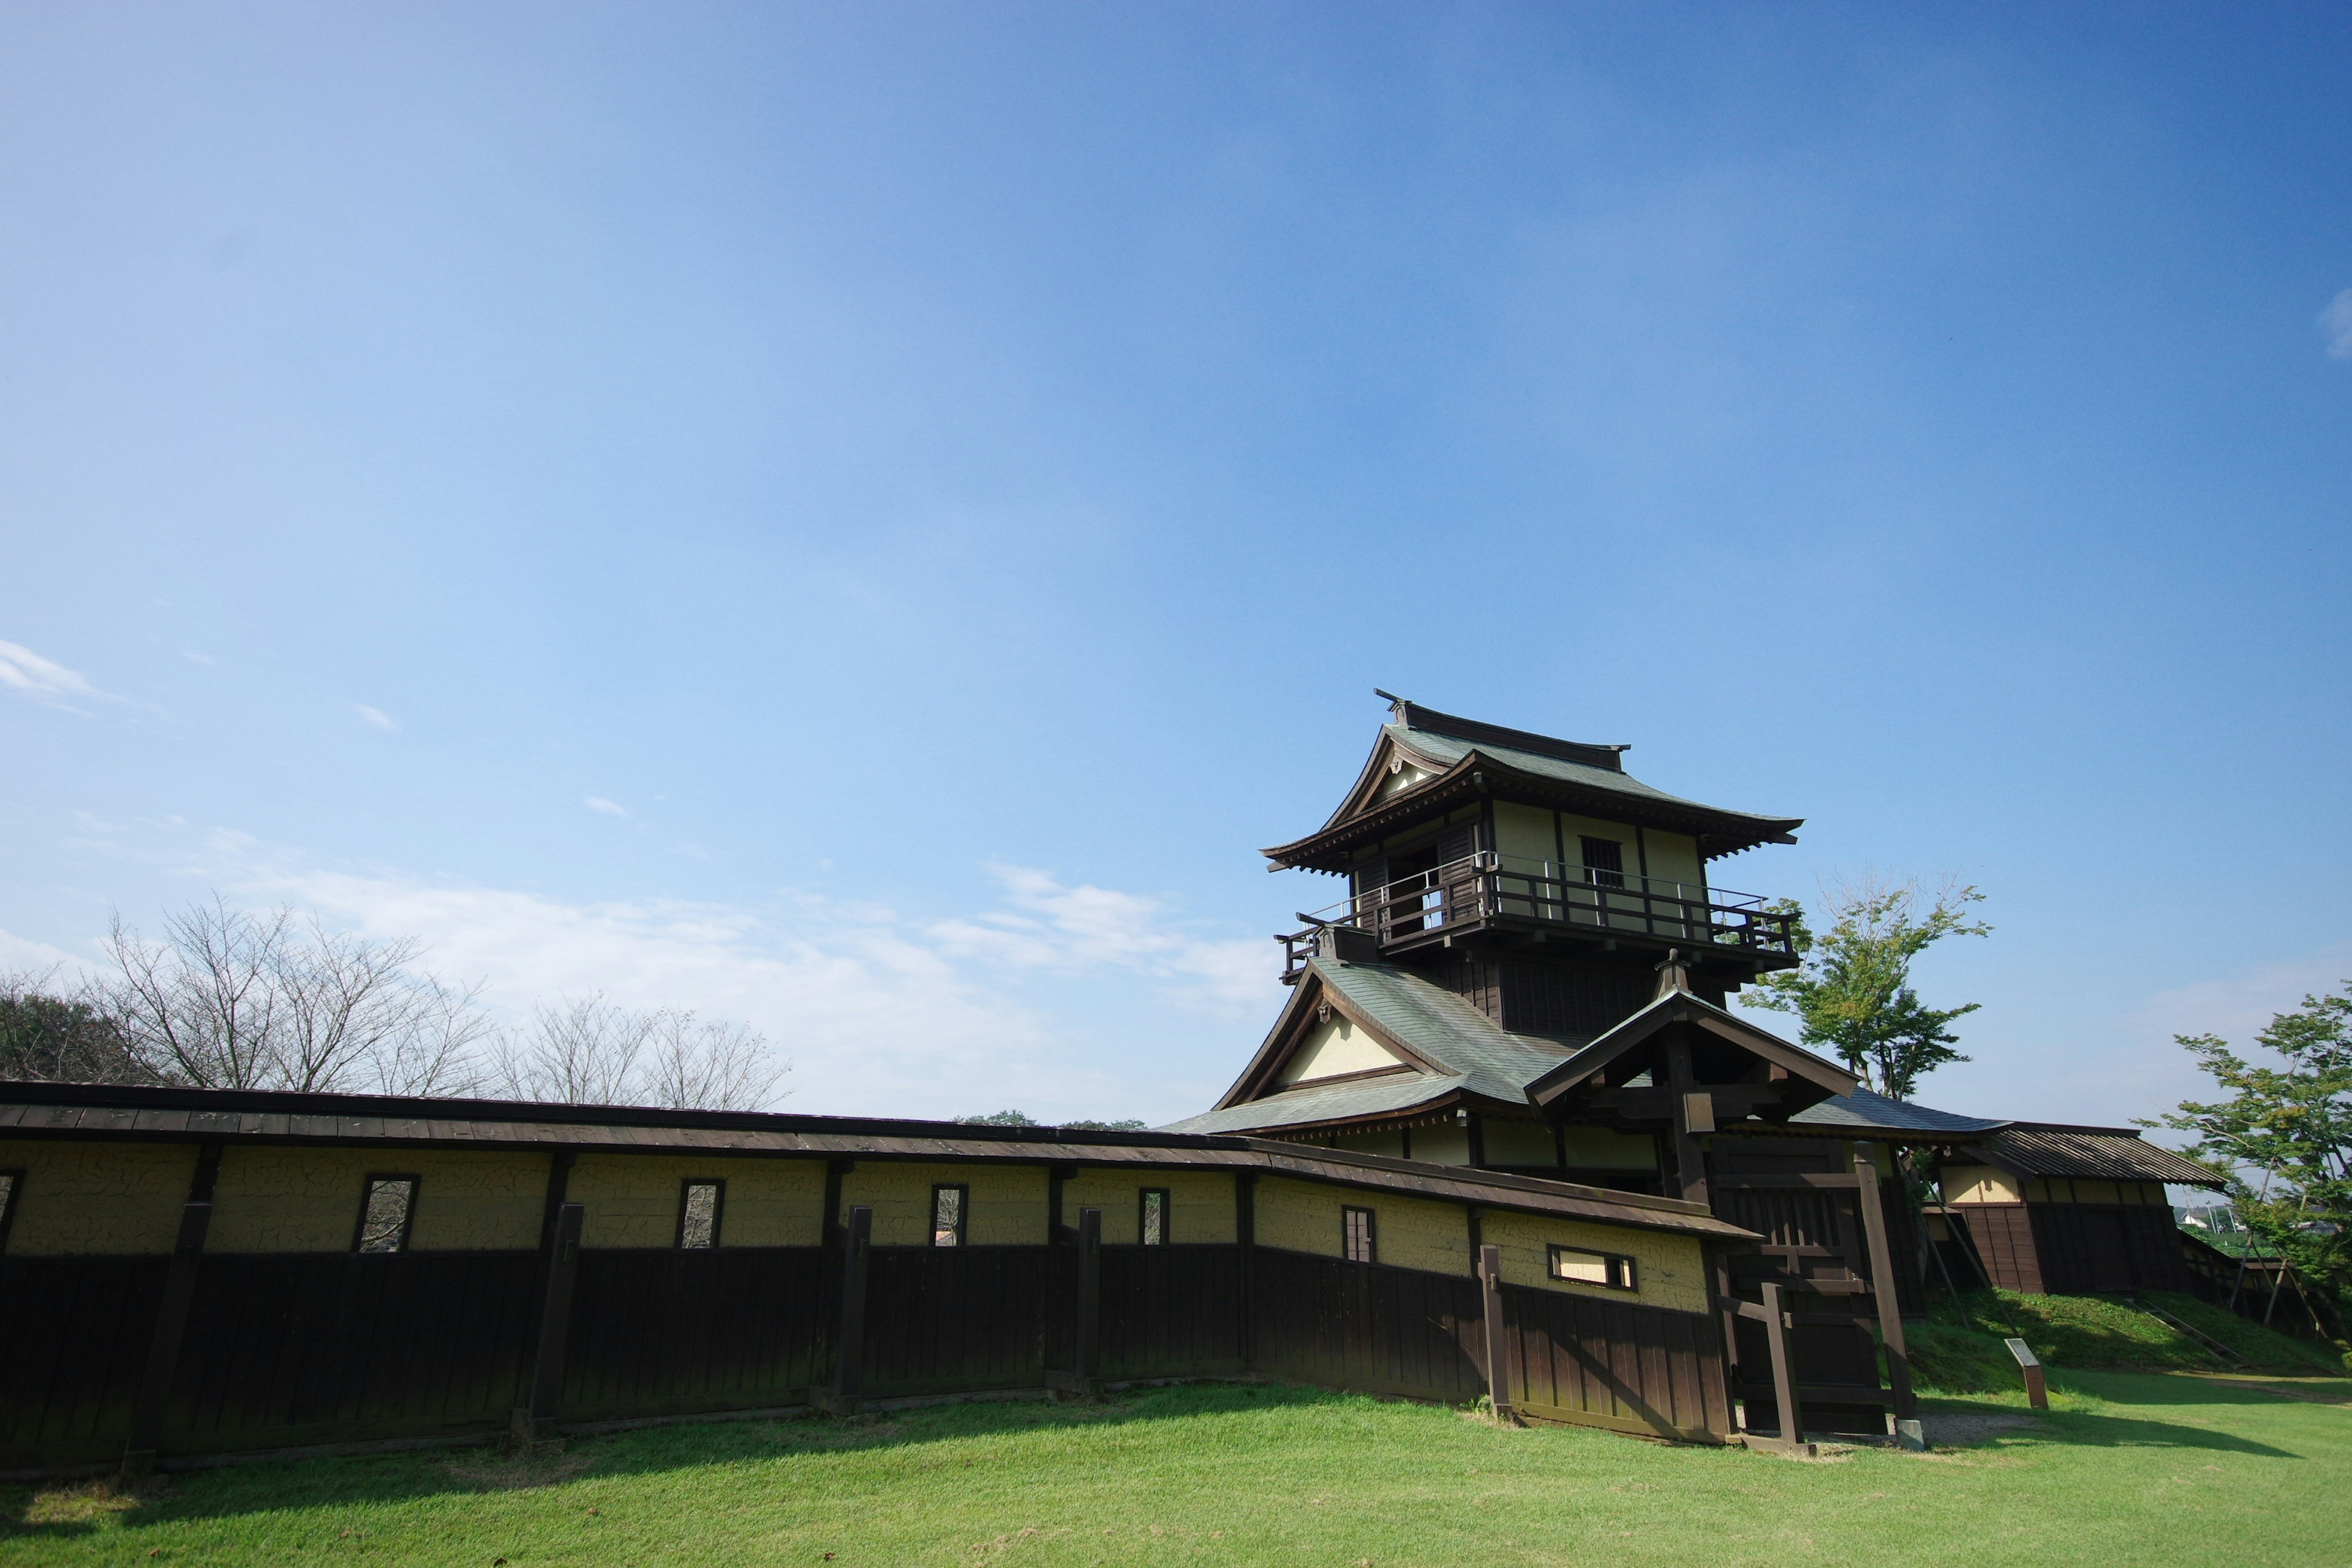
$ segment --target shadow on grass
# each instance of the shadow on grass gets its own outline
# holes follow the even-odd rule
[[[979,1401],[835,1419],[819,1415],[781,1421],[716,1421],[556,1440],[528,1458],[474,1447],[236,1465],[162,1476],[135,1489],[110,1480],[0,1486],[0,1542],[79,1538],[104,1529],[110,1518],[135,1526],[228,1518],[263,1511],[387,1503],[449,1494],[488,1494],[716,1465],[914,1447],[971,1439],[1146,1423],[1176,1418],[1355,1403],[1372,1396],[1279,1384],[1213,1384],[1144,1390],[1092,1402]]]

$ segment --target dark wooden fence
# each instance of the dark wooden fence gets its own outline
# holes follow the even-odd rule
[[[201,1256],[153,1445],[167,1463],[173,1457],[481,1434],[503,1428],[541,1386],[540,1420],[572,1423],[790,1407],[835,1385],[844,1258],[823,1247],[594,1250],[578,1254],[551,1383],[536,1379],[551,1255],[532,1252]],[[1486,1393],[1480,1281],[1255,1247],[1104,1247],[1097,1256],[1092,1378],[1111,1381],[1255,1373],[1343,1388],[1459,1403]],[[856,1390],[865,1399],[1040,1387],[1077,1363],[1079,1247],[869,1248]],[[0,1258],[0,1471],[101,1465],[122,1459],[170,1265],[163,1258]],[[1502,1286],[1512,1401],[1531,1415],[1667,1435],[1716,1438],[1731,1429],[1712,1318]]]

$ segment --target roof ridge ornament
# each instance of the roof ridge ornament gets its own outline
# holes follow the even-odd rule
[[[1688,971],[1691,962],[1679,949],[1670,949],[1665,959],[1654,967],[1660,977],[1653,1003],[1664,1000],[1678,992],[1689,995],[1696,995],[1689,983]]]

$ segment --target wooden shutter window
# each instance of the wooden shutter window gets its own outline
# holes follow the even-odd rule
[[[1603,887],[1621,888],[1624,886],[1622,844],[1612,839],[1585,836],[1580,837],[1582,862],[1591,884]]]
[[[1348,1261],[1375,1264],[1377,1258],[1376,1217],[1374,1210],[1366,1207],[1342,1206],[1343,1253]]]

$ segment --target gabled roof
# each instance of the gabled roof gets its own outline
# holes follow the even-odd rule
[[[1765,842],[1788,842],[1803,819],[1762,816],[1714,807],[1670,795],[1624,773],[1620,754],[1628,748],[1563,741],[1444,714],[1398,699],[1356,784],[1323,826],[1307,837],[1261,851],[1276,865],[1334,871],[1345,868],[1347,852],[1442,807],[1488,794],[1693,835],[1708,858],[1734,853]],[[1385,796],[1380,793],[1394,763],[1407,764],[1431,775]]]
[[[1684,989],[1676,989],[1661,995],[1526,1086],[1527,1099],[1539,1105],[1551,1102],[1676,1024],[1696,1026],[1815,1085],[1827,1096],[1853,1093],[1860,1085],[1853,1073],[1773,1035]]]
[[[1471,1004],[1412,970],[1386,963],[1353,962],[1318,955],[1310,958],[1282,1014],[1251,1062],[1210,1112],[1171,1124],[1171,1130],[1196,1132],[1253,1127],[1294,1126],[1409,1112],[1417,1107],[1448,1105],[1463,1096],[1524,1104],[1524,1083],[1559,1061],[1574,1042],[1507,1032]],[[1326,1004],[1366,1030],[1406,1062],[1408,1070],[1318,1086],[1314,1081],[1274,1090],[1275,1076]]]

